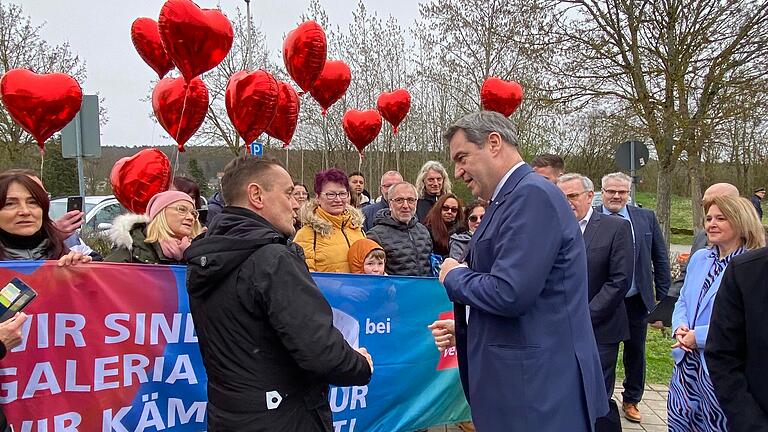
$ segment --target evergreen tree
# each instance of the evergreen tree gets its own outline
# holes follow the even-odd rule
[[[43,170],[43,180],[46,188],[52,197],[59,197],[75,195],[79,195],[79,188],[77,172],[77,164],[76,159],[64,159],[62,155],[61,142],[60,137],[47,142],[45,150],[45,154]]]
[[[190,158],[187,165],[187,172],[190,178],[194,180],[198,185],[200,191],[200,195],[207,198],[210,194],[210,190],[208,185],[208,181],[202,169],[199,165],[196,159]]]

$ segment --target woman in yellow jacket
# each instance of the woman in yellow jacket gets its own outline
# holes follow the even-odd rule
[[[315,198],[302,207],[300,218],[303,226],[295,235],[294,242],[303,248],[307,265],[310,271],[350,273],[347,257],[348,250],[354,242],[365,237],[362,231],[363,217],[361,212],[350,205],[349,200],[350,196],[348,179],[344,172],[334,167],[316,174],[314,188]]]

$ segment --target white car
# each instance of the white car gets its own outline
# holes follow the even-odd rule
[[[88,196],[84,197],[84,202],[85,222],[82,226],[94,231],[105,231],[111,228],[113,219],[120,215],[129,212],[117,200],[112,194],[107,196]],[[66,213],[67,209],[67,197],[52,200],[50,204],[49,215],[52,220],[56,220]]]

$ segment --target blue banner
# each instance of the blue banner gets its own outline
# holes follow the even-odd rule
[[[151,431],[160,430],[199,431],[205,429],[206,380],[184,286],[186,267],[96,263],[70,268],[58,268],[54,263],[0,262],[0,289],[16,276],[38,292],[38,296],[24,311],[30,315],[22,329],[24,342],[0,361],[0,405],[16,431]],[[367,347],[374,360],[375,373],[368,386],[331,388],[329,403],[333,412],[335,432],[370,431],[407,431],[469,419],[469,411],[462,392],[455,363],[455,352],[438,353],[426,326],[452,309],[442,286],[433,278],[392,277],[317,273],[313,277],[333,308],[334,322],[351,345]]]

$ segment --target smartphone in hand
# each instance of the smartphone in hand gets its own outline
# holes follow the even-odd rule
[[[81,196],[70,196],[67,200],[67,212],[73,211],[74,210],[79,211],[83,211],[83,197]]]
[[[36,291],[18,278],[13,278],[4,288],[0,289],[0,322],[3,322],[13,317],[17,313],[23,310],[37,295]]]

